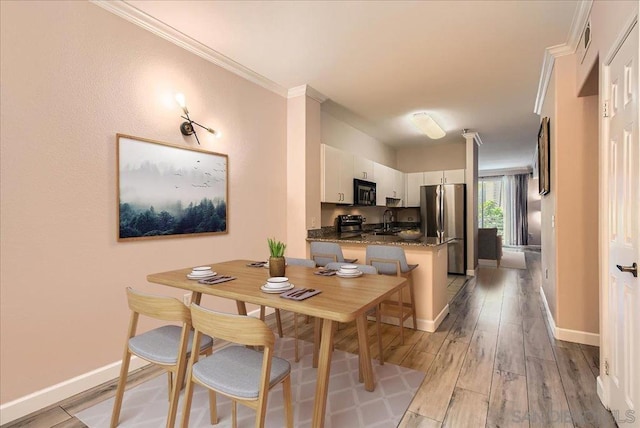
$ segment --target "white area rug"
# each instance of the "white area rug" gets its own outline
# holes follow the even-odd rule
[[[382,366],[373,360],[376,389],[372,392],[365,391],[363,384],[358,382],[358,356],[337,350],[333,354],[330,376],[325,428],[350,427],[396,427],[400,421],[425,375],[421,372],[386,363]],[[168,397],[166,373],[125,392],[119,427],[155,428],[165,426],[168,409]],[[312,368],[312,343],[300,341],[302,357],[299,363],[293,363],[293,338],[277,339],[276,354],[292,363],[292,391],[295,427],[311,427],[316,381],[316,369]],[[74,415],[91,428],[109,427],[114,398],[111,398]],[[208,394],[206,388],[195,385],[189,427],[211,427],[209,420]],[[270,392],[265,427],[280,428],[285,427],[282,388],[278,386]],[[227,398],[217,395],[219,424],[215,427],[231,427],[231,404]],[[253,427],[255,422],[255,411],[239,404],[238,409],[238,427]],[[176,427],[180,424],[184,391],[180,400]]]
[[[503,254],[502,258],[500,262],[500,268],[527,269],[524,252],[520,252],[505,250],[503,248]]]

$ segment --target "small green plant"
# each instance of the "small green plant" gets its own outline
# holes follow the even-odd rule
[[[282,257],[284,256],[284,252],[286,248],[286,244],[271,238],[268,238],[268,243],[270,251],[271,257]]]

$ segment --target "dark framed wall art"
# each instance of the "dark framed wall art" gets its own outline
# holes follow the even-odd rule
[[[550,191],[550,121],[548,117],[544,117],[541,122],[538,134],[538,145],[537,149],[538,155],[538,165],[539,191],[539,195],[547,195]]]
[[[194,149],[126,135],[117,134],[117,143],[118,241],[172,237],[197,236],[228,233],[228,155],[198,149]]]

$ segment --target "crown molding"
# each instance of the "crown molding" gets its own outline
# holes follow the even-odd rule
[[[477,146],[481,146],[483,143],[478,132],[467,132],[462,134],[464,138],[468,140],[471,139],[475,142]]]
[[[308,96],[313,99],[317,101],[321,104],[325,102],[329,98],[324,95],[310,86],[305,84],[295,87],[289,89],[287,94],[287,98],[292,98],[304,95]]]
[[[575,53],[580,39],[588,20],[592,5],[592,0],[582,0],[578,5],[574,15],[567,42],[563,44],[552,46],[545,49],[542,68],[536,97],[534,107],[534,113],[540,115],[553,69],[555,58]]]
[[[121,0],[110,1],[102,0],[88,0],[92,3],[172,43],[218,66],[283,97],[287,97],[287,89],[216,51],[192,38]]]

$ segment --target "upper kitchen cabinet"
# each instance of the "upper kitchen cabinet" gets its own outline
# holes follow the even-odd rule
[[[404,199],[404,193],[405,195],[404,174],[402,172],[378,163],[374,163],[374,174],[376,178],[375,181],[377,185],[376,190],[376,205],[381,206],[387,206],[387,198],[391,198],[400,200]]]
[[[368,159],[356,156],[354,158],[353,177],[364,180],[373,181],[375,177],[374,168],[374,162]]]
[[[459,170],[431,171],[424,172],[424,185],[451,184],[465,184],[465,169],[457,169]]]
[[[321,193],[322,197],[321,202],[345,204],[353,204],[354,156],[351,154],[327,145],[323,143],[321,154]]]
[[[406,173],[406,200],[405,207],[420,207],[420,186],[425,185],[424,176],[424,172],[419,172],[415,173]]]

